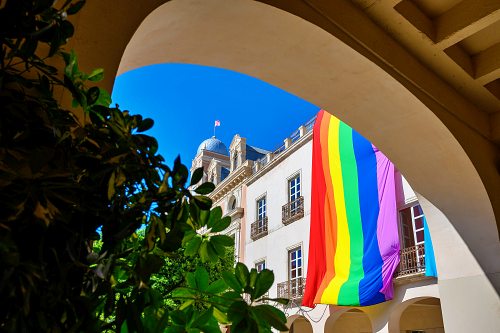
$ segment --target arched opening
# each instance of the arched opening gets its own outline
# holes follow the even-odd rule
[[[229,198],[228,202],[227,211],[229,212],[235,210],[237,206],[237,201],[235,196],[233,195]]]
[[[371,323],[370,319],[366,313],[361,310],[356,308],[352,308],[342,312],[342,313],[335,315],[331,315],[328,319],[325,324],[325,328],[324,333],[369,333],[373,332]]]
[[[290,333],[313,333],[313,328],[310,322],[306,317],[299,315],[294,315],[290,317],[289,317],[287,321],[287,325],[290,327],[289,332]]]
[[[440,291],[445,310],[445,318],[456,327],[466,324],[465,320],[454,320],[469,308],[480,309],[483,304],[498,304],[498,298],[490,281],[500,288],[499,282],[493,278],[500,271],[498,229],[492,209],[497,206],[500,191],[493,189],[499,177],[492,158],[496,153],[494,147],[471,131],[467,123],[462,123],[448,114],[439,100],[424,104],[426,91],[409,91],[395,79],[391,69],[385,71],[334,37],[334,29],[322,27],[331,33],[288,13],[257,2],[242,0],[232,1],[230,7],[222,0],[203,1],[173,1],[159,7],[145,19],[130,41],[122,58],[119,73],[145,65],[166,62],[199,64],[230,69],[256,77],[297,95],[337,115],[381,148],[405,175],[417,192],[434,204],[436,211],[448,220],[463,240],[467,259],[479,265],[466,268],[460,260],[448,260],[454,257],[453,244],[443,243],[442,259],[438,261]],[[486,315],[478,310],[471,318],[480,318]],[[489,318],[499,318],[492,310],[487,310]],[[461,290],[474,290],[479,292],[465,294]],[[241,22],[254,22],[251,28]],[[435,227],[429,218],[431,233]],[[485,184],[490,188],[490,198],[486,191]]]
[[[408,332],[429,333],[443,333],[445,332],[442,315],[440,299],[432,297],[414,300],[410,300],[404,303],[405,308],[401,313],[398,318],[393,318],[389,323],[390,332],[399,332],[404,333]],[[397,323],[399,328],[395,327]]]
[[[426,106],[390,75],[322,29],[291,14],[258,2],[242,0],[233,1],[229,7],[221,0],[212,0],[204,2],[174,1],[158,7],[141,24],[125,49],[119,69],[121,73],[146,65],[166,62],[199,64],[229,69],[255,77],[299,96],[335,114],[377,145],[396,165],[407,178],[417,192],[422,194],[446,215],[486,272],[493,274],[499,270],[499,264],[489,259],[500,247],[497,228],[491,204],[485,189],[470,159],[448,129]],[[451,268],[450,279],[463,274],[460,266]],[[251,30],[241,22],[256,21]],[[479,221],[473,228],[469,223]],[[471,276],[484,273],[475,271]]]

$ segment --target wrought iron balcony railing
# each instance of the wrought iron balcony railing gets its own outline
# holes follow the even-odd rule
[[[301,196],[295,200],[288,203],[282,206],[282,221],[284,225],[287,225],[303,217],[304,215],[304,200],[303,196]]]
[[[256,240],[265,236],[268,234],[268,220],[267,216],[256,221],[251,224],[251,239],[255,241]]]
[[[278,298],[286,298],[292,300],[300,300],[304,295],[306,279],[302,277],[291,280],[283,282],[277,284],[277,294]]]
[[[425,272],[425,251],[424,244],[417,245],[405,248],[400,251],[400,263],[398,268],[395,273],[395,277],[401,277],[414,274],[423,273]]]

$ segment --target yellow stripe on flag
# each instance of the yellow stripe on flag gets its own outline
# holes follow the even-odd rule
[[[334,261],[335,271],[335,276],[326,288],[321,299],[323,303],[331,303],[336,304],[338,301],[338,297],[341,286],[346,282],[349,276],[350,266],[350,239],[347,219],[343,185],[339,143],[339,134],[340,120],[333,116],[330,119],[328,139],[328,147],[329,163],[331,178],[335,192],[335,202],[337,217],[337,238],[336,253]]]

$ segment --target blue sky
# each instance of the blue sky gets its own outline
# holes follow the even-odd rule
[[[212,136],[214,120],[220,120],[221,126],[216,128],[216,136],[228,146],[235,133],[247,138],[248,144],[273,151],[281,144],[282,140],[317,113],[318,107],[291,94],[262,81],[240,73],[223,69],[196,65],[178,64],[160,64],[143,67],[123,74],[116,78],[112,96],[113,102],[118,104],[122,110],[128,109],[133,114],[138,114],[155,119],[155,126],[146,133],[156,137],[159,143],[159,151],[165,158],[168,165],[172,165],[174,159],[179,153],[184,164],[189,167],[199,145],[203,140]]]

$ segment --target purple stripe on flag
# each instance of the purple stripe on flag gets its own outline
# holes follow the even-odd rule
[[[393,298],[392,278],[399,262],[399,254],[400,248],[397,224],[397,211],[395,193],[394,165],[389,161],[390,160],[373,145],[377,161],[377,176],[379,200],[379,204],[380,210],[377,222],[377,231],[378,243],[383,262],[382,271],[382,289],[379,291],[385,295],[386,301]]]

